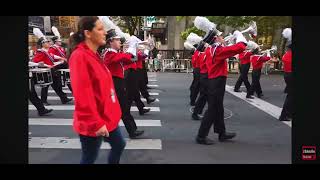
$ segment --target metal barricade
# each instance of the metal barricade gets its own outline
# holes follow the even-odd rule
[[[163,73],[164,72],[167,70],[172,70],[182,72],[182,71],[186,71],[188,73],[192,71],[191,68],[191,60],[189,59],[162,59],[161,68]]]

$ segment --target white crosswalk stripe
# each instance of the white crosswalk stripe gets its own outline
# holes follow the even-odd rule
[[[59,100],[60,102],[60,98],[57,96],[47,96],[47,100]],[[141,98],[142,103],[143,102],[146,102],[146,99],[145,98]],[[160,99],[156,98],[155,102],[159,102],[159,100]],[[39,98],[40,98],[40,97],[39,96]]]
[[[56,137],[46,137],[45,134],[41,134],[40,137],[34,137],[31,135],[36,133],[29,132],[29,148],[32,149],[81,149],[80,139],[76,137],[61,137],[57,134],[52,136],[58,136]],[[32,127],[37,126],[41,127],[46,128],[50,126],[73,126],[73,117],[60,118],[56,116],[62,111],[74,111],[75,105],[71,104],[61,105],[55,105],[45,106],[49,109],[54,109],[54,119],[49,116],[45,117],[29,118],[29,126]],[[146,149],[155,150],[162,150],[162,143],[161,139],[126,139],[127,144],[125,149],[132,150]],[[161,120],[151,119],[135,119],[136,125],[139,127],[162,127]],[[50,101],[55,100],[60,101],[60,98],[56,94],[51,86],[47,93],[54,93],[46,98]],[[148,81],[153,82],[157,82],[156,74],[150,74]],[[63,87],[63,91],[68,94],[69,97],[72,97],[72,93],[67,86]],[[155,112],[160,112],[160,107],[144,107],[146,108],[150,108],[150,111]],[[111,149],[110,145],[107,143],[103,143],[100,149]],[[34,111],[37,109],[31,104],[28,106],[30,111]],[[148,92],[152,96],[159,96],[159,92]],[[130,111],[138,111],[138,108],[136,106],[132,106]],[[149,84],[148,87],[159,87],[159,85],[155,84]],[[119,123],[119,126],[124,127],[122,119]],[[146,102],[146,98],[141,98],[142,102]],[[155,102],[161,102],[157,97]]]
[[[40,125],[45,126],[43,125],[50,126],[69,126],[73,124],[73,119],[52,118],[29,118],[29,125]],[[154,120],[150,119],[140,120],[135,119],[136,125],[140,127],[157,127],[161,126],[161,121],[159,120]],[[119,123],[120,126],[124,126],[123,122],[121,120]]]
[[[29,140],[29,148],[36,148],[55,149],[81,149],[81,146],[79,138],[58,137],[30,137]],[[127,143],[125,149],[148,149],[161,150],[162,148],[162,144],[160,139],[127,139],[128,138],[125,139]],[[109,144],[107,143],[102,143],[101,148],[102,149],[109,149],[111,148]]]
[[[153,96],[157,96],[160,94],[156,92],[149,92],[149,95]],[[66,93],[71,94],[72,92],[71,91],[67,89],[66,91],[64,88],[63,92]],[[55,93],[55,91],[51,89],[50,90],[49,88],[48,93]]]
[[[49,105],[51,106],[46,106],[49,108],[55,110],[74,110],[75,106],[73,105]],[[150,111],[153,112],[160,112],[160,107],[144,107],[146,108],[150,108]],[[138,108],[136,106],[132,106],[130,110],[131,111],[138,111]],[[29,105],[29,110],[37,110],[33,105]]]
[[[234,87],[227,85],[226,86],[226,91],[243,100],[254,106],[263,111],[267,113],[277,119],[278,119],[281,113],[282,109],[274,105],[263,100],[258,98],[250,99],[246,98],[246,93],[242,92],[241,93],[233,91]],[[286,124],[291,127],[291,121],[281,121],[285,124]]]

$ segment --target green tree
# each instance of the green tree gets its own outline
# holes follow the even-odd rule
[[[111,16],[111,19],[117,21],[118,23],[117,25],[125,32],[129,33],[131,35],[136,35],[135,32],[139,33],[140,30],[143,24],[143,16]]]

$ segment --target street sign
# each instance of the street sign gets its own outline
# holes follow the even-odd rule
[[[152,23],[156,22],[156,17],[154,16],[148,16],[146,17],[147,23],[147,27],[151,27],[152,25]]]

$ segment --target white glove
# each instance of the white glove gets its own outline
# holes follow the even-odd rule
[[[267,51],[267,55],[266,53],[267,57],[271,57],[270,51]]]
[[[148,56],[149,55],[149,51],[150,50],[146,49],[144,50],[144,54]]]
[[[236,43],[242,42],[247,44],[248,43],[246,39],[241,32],[237,30],[237,32],[236,30],[233,34],[236,39]]]
[[[248,41],[247,44],[246,50],[247,49],[248,50],[252,50],[257,48],[257,44],[256,43],[252,41]]]
[[[134,47],[130,47],[130,45],[126,52],[127,53],[129,53],[133,55],[134,56],[138,55],[136,53],[136,48]]]

